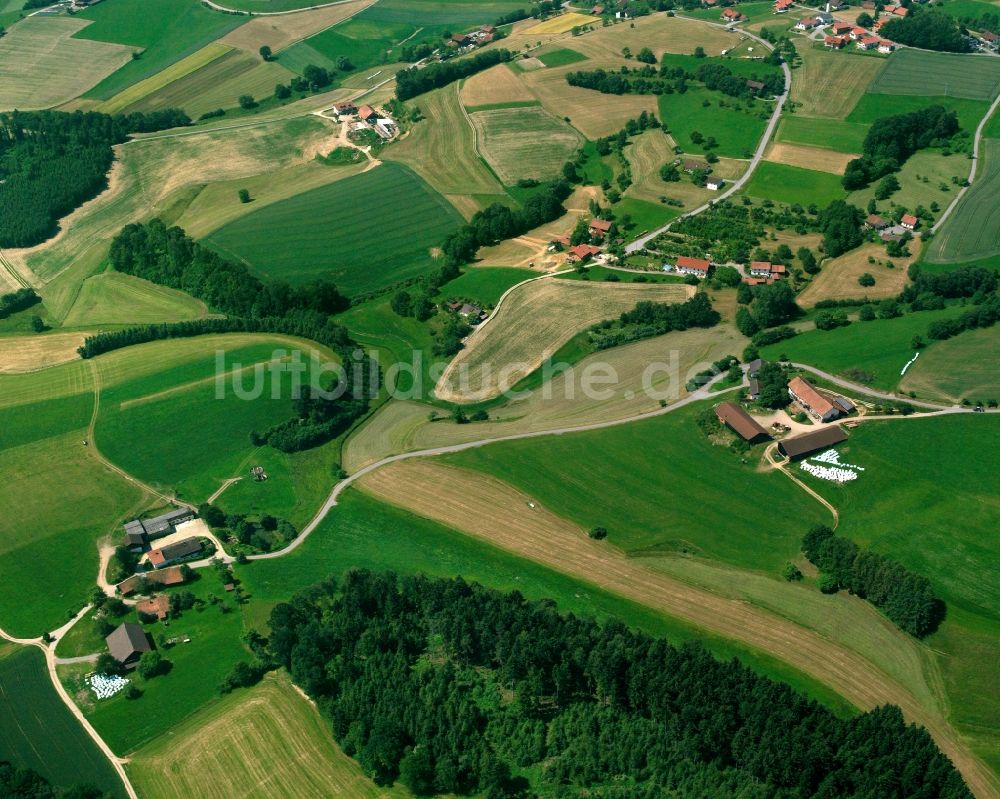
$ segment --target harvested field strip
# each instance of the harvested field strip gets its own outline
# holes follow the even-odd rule
[[[857,706],[866,709],[889,703],[898,705],[909,719],[925,726],[977,794],[990,796],[992,778],[987,768],[968,749],[937,708],[926,708],[913,697],[912,693],[852,651],[769,612],[695,588],[648,569],[605,544],[589,540],[585,532],[538,507],[528,508],[530,498],[497,480],[426,461],[393,463],[362,478],[360,487],[379,498],[603,588],[771,654],[828,685]],[[496,524],[497,512],[503,512],[504,524]],[[448,486],[461,486],[461,490],[447,491]]]
[[[609,284],[593,285],[583,282],[545,279],[528,283],[514,290],[500,306],[495,315],[468,339],[465,347],[452,362],[435,390],[439,398],[455,402],[471,402],[494,398],[501,392],[501,381],[511,386],[540,366],[546,354],[553,353],[580,331],[591,325],[630,309],[640,300],[663,302],[682,302],[693,294],[693,287],[675,284]]]
[[[854,107],[868,86],[885,64],[883,60],[860,57],[847,57],[841,53],[805,47],[801,48],[802,64],[796,71],[792,83],[790,99],[797,104],[796,113],[806,117],[819,117],[837,120],[844,119]]]
[[[502,103],[536,101],[537,99],[508,64],[500,64],[489,69],[472,76],[462,83],[460,91],[460,102],[467,107],[472,107]]]
[[[8,30],[5,36],[0,37],[0,111],[14,109],[27,110],[47,108],[70,101],[90,89],[108,75],[131,60],[132,48],[123,45],[72,38],[77,33],[87,27],[89,23],[78,18],[60,17],[55,18],[35,16],[23,20]]]
[[[593,16],[572,12],[550,18],[521,32],[527,35],[560,34],[565,33],[576,27],[599,24],[599,20]]]
[[[879,299],[897,296],[907,283],[907,269],[915,258],[909,257],[892,259],[892,270],[883,264],[887,261],[884,245],[868,243],[834,259],[825,261],[819,274],[815,275],[810,283],[799,296],[798,301],[802,307],[811,307],[821,300],[834,299]],[[864,273],[872,274],[876,281],[874,286],[864,287],[857,282]],[[868,257],[876,258],[876,264],[869,263]]]
[[[131,86],[98,106],[98,110],[111,114],[119,112],[155,92],[168,86],[175,81],[185,77],[227,55],[233,49],[228,46],[218,43],[212,43],[154,75]]]
[[[320,796],[341,796],[359,799],[388,799],[409,794],[402,789],[379,787],[364,774],[359,765],[337,747],[327,724],[312,703],[294,687],[285,671],[269,674],[260,684],[213,703],[139,751],[132,758],[129,769],[139,791],[147,799],[229,799],[237,796],[247,799],[267,799],[278,796],[290,799],[307,799]]]
[[[28,372],[67,362],[78,358],[76,350],[82,343],[87,334],[80,332],[52,332],[45,334],[26,336],[10,336],[0,337],[0,373],[10,374]]]
[[[988,257],[1000,253],[1000,139],[983,139],[980,148],[980,159],[975,180],[936,235],[928,250],[928,260],[937,263],[953,263]]]
[[[995,97],[1000,86],[1000,60],[995,57],[941,53],[906,48],[898,51],[890,57],[884,70],[877,75],[868,88],[869,93],[884,94],[957,97],[978,100],[990,100]]]
[[[276,53],[286,47],[334,25],[350,17],[372,4],[375,0],[355,0],[293,14],[274,16],[258,16],[222,37],[219,41],[223,44],[253,52],[266,43]]]
[[[504,184],[512,185],[522,178],[549,179],[557,176],[561,166],[573,153],[581,142],[579,135],[562,120],[555,117],[541,107],[506,108],[475,113],[470,115],[477,132],[479,150]]]
[[[781,143],[772,143],[768,148],[765,155],[765,160],[776,163],[831,173],[838,176],[843,175],[848,162],[859,156],[855,154],[834,152],[836,151],[806,146]]]

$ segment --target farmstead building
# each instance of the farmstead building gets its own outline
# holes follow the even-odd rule
[[[679,274],[692,275],[701,278],[707,277],[710,266],[710,262],[706,259],[702,259],[685,256],[679,256],[676,260],[675,269]]]
[[[788,389],[789,395],[801,405],[812,416],[824,422],[831,421],[839,416],[840,412],[834,404],[820,393],[807,381],[800,377],[795,377],[789,383]]]

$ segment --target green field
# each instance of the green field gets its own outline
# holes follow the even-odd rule
[[[7,760],[18,766],[33,769],[57,786],[66,787],[89,783],[116,797],[126,796],[121,780],[106,758],[58,696],[50,680],[42,652],[35,648],[1,644],[0,649],[0,760]]]
[[[181,617],[143,626],[159,650],[174,665],[168,674],[146,680],[134,674],[130,676],[144,693],[139,699],[129,701],[122,692],[108,699],[99,700],[82,684],[82,677],[92,669],[92,664],[60,666],[59,678],[112,750],[119,754],[130,752],[162,734],[198,710],[218,699],[217,687],[236,662],[250,657],[240,640],[244,629],[244,606],[237,604],[233,594],[225,591],[218,575],[211,570],[204,570],[198,579],[184,587],[206,604],[182,612]],[[160,637],[191,638],[171,646],[163,646]],[[122,619],[135,622],[137,618],[134,611]],[[212,597],[219,601],[215,604],[209,602]]]
[[[684,411],[616,428],[536,441],[526,440],[499,444],[446,457],[448,463],[489,473],[529,494],[553,512],[588,529],[597,525],[607,527],[609,542],[631,554],[664,554],[686,551],[745,568],[776,571],[797,552],[803,526],[823,520],[823,511],[779,474],[761,474],[727,448],[714,446],[695,424],[695,411]],[[770,511],[775,505],[785,509],[779,517]],[[717,495],[721,486],[725,486],[725,501]]]
[[[876,75],[868,89],[869,93],[884,95],[916,95],[928,97],[945,96],[987,101],[996,96],[1000,82],[1000,59],[984,56],[973,56],[932,52],[906,48],[897,51],[888,60],[886,68]]]
[[[810,118],[793,115],[783,115],[775,136],[777,141],[825,148],[841,152],[860,154],[869,125],[839,120]]]
[[[775,360],[784,355],[793,362],[803,363],[834,373],[846,375],[848,370],[857,369],[872,375],[871,386],[883,390],[895,389],[900,380],[900,370],[914,355],[911,342],[914,335],[920,335],[926,339],[927,326],[934,320],[956,316],[959,309],[950,308],[940,311],[927,311],[912,313],[893,319],[864,322],[855,321],[848,326],[828,331],[813,330],[784,341],[761,348],[761,356],[766,359]]]
[[[141,57],[131,60],[88,92],[85,96],[105,101],[134,83],[157,74],[175,62],[195,52],[248,20],[247,16],[227,15],[210,10],[196,0],[158,0],[154,5],[142,0],[106,0],[79,13],[79,18],[92,20],[93,24],[78,34],[76,38],[124,44],[142,50]]]
[[[870,124],[879,118],[911,112],[933,105],[941,105],[947,109],[956,111],[961,128],[973,134],[988,108],[988,103],[981,100],[947,96],[904,95],[890,96],[880,94],[866,93],[860,99],[847,118],[848,122]]]
[[[446,299],[452,297],[466,299],[487,306],[494,306],[503,293],[516,284],[533,277],[537,277],[538,273],[527,269],[500,267],[468,267],[459,277],[444,285],[441,290],[439,296]]]
[[[204,304],[188,295],[129,275],[112,272],[106,272],[86,279],[82,284],[78,298],[63,321],[63,326],[78,326],[108,324],[171,322],[200,318],[208,314]]]
[[[540,107],[505,107],[470,114],[472,121],[478,132],[478,149],[503,183],[511,185],[524,178],[544,180],[556,177],[563,163],[570,158],[581,143],[579,135],[566,123]]]
[[[630,234],[634,235],[657,228],[679,215],[679,211],[675,208],[629,197],[625,197],[612,207],[619,222],[627,215],[635,226],[630,229]]]
[[[701,146],[692,144],[690,136],[693,131],[698,131],[706,137],[715,137],[718,143],[715,153],[723,157],[746,158],[751,156],[764,132],[770,112],[770,105],[758,101],[754,109],[746,109],[741,102],[698,87],[694,87],[682,94],[660,95],[658,99],[660,118],[679,146],[689,153],[701,153]],[[720,100],[726,102],[728,107],[719,107]],[[735,106],[743,107],[740,111],[735,110]]]
[[[790,204],[798,204],[805,207],[813,204],[823,208],[836,199],[842,199],[846,196],[839,175],[782,164],[764,161],[760,163],[750,180],[742,189],[748,196]]]
[[[914,391],[918,396],[934,398],[939,397],[944,400],[957,403],[963,399],[974,401],[1000,400],[1000,373],[995,364],[995,353],[1000,345],[1000,327],[995,326],[990,328],[968,331],[945,341],[939,342],[922,354],[916,363],[910,367],[900,384],[901,390]]]
[[[927,259],[939,263],[958,262],[990,257],[1000,252],[1000,139],[984,139],[980,146],[980,156],[975,181],[959,202],[928,248]]]
[[[560,48],[539,55],[538,59],[548,67],[554,67],[565,66],[587,60],[587,56],[568,48]]]
[[[270,607],[311,584],[359,565],[372,569],[391,569],[403,574],[423,573],[435,576],[461,576],[504,591],[517,590],[530,599],[548,598],[557,602],[561,611],[602,618],[616,617],[643,631],[666,637],[675,642],[697,639],[719,658],[739,657],[745,664],[807,692],[841,712],[850,712],[848,705],[832,691],[769,656],[695,628],[656,611],[468,537],[449,528],[381,503],[351,488],[341,496],[336,507],[301,547],[283,558],[254,562],[238,572],[253,600],[248,609],[247,625],[264,631]]]
[[[996,417],[973,414],[932,419],[864,423],[856,429],[843,451],[845,461],[866,467],[860,479],[840,485],[812,479],[810,484],[842,509],[840,533],[893,557],[931,581],[948,605],[948,619],[928,642],[938,656],[950,701],[953,721],[964,726],[977,749],[994,769],[1000,767],[1000,697],[992,688],[1000,679],[1000,623],[1000,583],[984,577],[1000,570],[1000,554],[992,543],[997,519],[996,497],[1000,494],[997,472],[985,465],[1000,443],[1000,426]]]
[[[321,277],[335,282],[340,290],[351,295],[376,290],[430,271],[436,266],[430,251],[463,222],[456,210],[404,165],[388,161],[377,168],[267,206],[217,230],[205,242],[221,253],[248,263],[255,272],[297,284]]]

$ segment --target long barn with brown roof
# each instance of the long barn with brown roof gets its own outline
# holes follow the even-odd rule
[[[724,402],[715,407],[715,412],[719,421],[727,426],[745,440],[749,442],[761,438],[769,438],[767,431],[740,406],[732,402]]]
[[[791,459],[801,458],[813,452],[831,447],[848,439],[847,435],[839,425],[832,425],[821,429],[791,438],[785,439],[779,442],[778,447],[781,454]]]

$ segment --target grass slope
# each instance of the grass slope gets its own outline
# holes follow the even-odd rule
[[[469,267],[462,275],[443,286],[440,294],[444,297],[466,298],[487,306],[495,305],[505,291],[524,280],[539,276],[536,272],[527,269],[500,267]]]
[[[683,94],[660,95],[658,102],[660,119],[680,146],[688,153],[700,153],[700,148],[691,143],[691,133],[697,131],[706,137],[713,136],[719,144],[715,151],[719,156],[746,158],[751,156],[764,132],[770,112],[770,105],[758,102],[755,109],[746,109],[742,104],[723,95],[698,87],[693,87]],[[719,100],[725,100],[727,107],[720,107]],[[736,110],[737,104],[742,110]]]
[[[207,310],[203,303],[182,292],[157,285],[133,276],[114,272],[106,272],[87,279],[83,282],[78,298],[63,321],[64,326],[78,326],[104,324],[171,322],[200,318],[206,315]]]
[[[470,115],[477,130],[479,150],[501,180],[507,184],[513,184],[524,177],[542,180],[556,177],[563,163],[570,158],[581,142],[579,135],[569,125],[539,107],[520,107],[478,111]]]
[[[124,786],[109,762],[63,703],[55,691],[48,675],[43,654],[36,648],[3,644],[0,648],[0,757],[22,767],[34,769],[55,785],[66,788],[86,782],[120,799],[126,796]]]
[[[831,173],[765,161],[760,163],[757,169],[743,190],[748,196],[790,204],[798,204],[804,207],[814,204],[820,208],[824,207],[834,200],[844,198],[847,192],[842,188],[840,176]]]
[[[86,97],[105,101],[132,84],[161,72],[175,62],[192,54],[248,20],[245,16],[221,14],[209,9],[196,0],[159,0],[154,5],[142,0],[109,0],[80,11],[79,18],[92,20],[93,24],[76,36],[81,39],[118,43],[143,50],[141,57],[130,61],[89,91]]]
[[[458,213],[409,169],[397,163],[387,163],[371,171],[278,202],[227,225],[211,234],[205,242],[224,254],[245,261],[258,273],[296,283],[322,277],[334,281],[344,293],[355,294],[376,290],[429,271],[435,266],[430,250],[440,245],[446,235],[462,223]]]
[[[972,56],[934,52],[905,48],[896,52],[890,57],[886,66],[874,79],[869,87],[868,92],[884,95],[948,96],[986,101],[996,96],[1000,82],[1000,60],[984,56]]]
[[[142,748],[130,761],[130,774],[140,793],[149,799],[183,799],[196,795],[210,799],[238,796],[248,799],[265,799],[269,797],[348,796],[360,799],[386,799],[409,796],[405,789],[379,787],[365,775],[358,764],[338,749],[327,723],[307,698],[297,691],[285,671],[270,674],[259,685],[235,693],[201,711],[166,736]]]
[[[1000,371],[995,368],[995,353],[1000,343],[1000,328],[995,327],[965,332],[958,336],[936,344],[921,355],[917,362],[910,367],[900,384],[900,390],[913,391],[924,397],[939,397],[947,401],[958,402],[962,400],[981,401],[1000,398]]]

